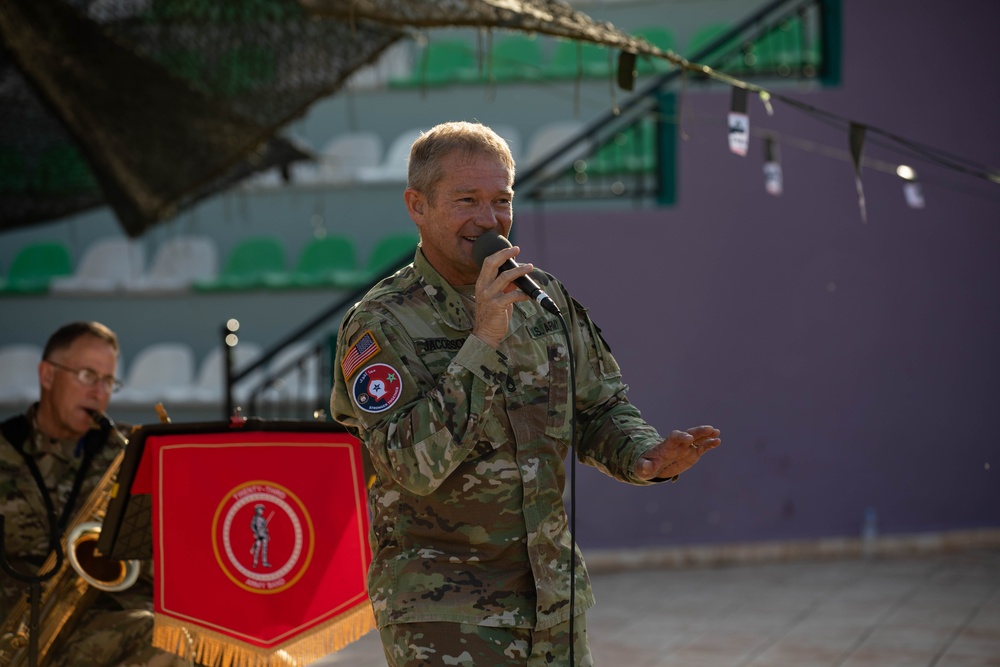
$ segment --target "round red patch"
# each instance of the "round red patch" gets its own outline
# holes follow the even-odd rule
[[[388,409],[397,402],[402,392],[402,383],[398,372],[390,366],[382,363],[377,363],[369,366],[360,372],[355,380],[353,388],[353,395],[356,405],[362,410],[372,413],[378,413]]]

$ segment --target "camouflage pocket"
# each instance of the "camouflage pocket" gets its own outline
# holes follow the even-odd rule
[[[491,455],[500,444],[488,440],[480,440],[466,457],[464,463],[471,463]]]
[[[569,403],[569,360],[567,352],[567,347],[563,344],[550,344],[547,349],[549,369],[549,378],[546,423],[546,433],[551,436],[559,438],[563,436],[568,424],[571,407]]]
[[[490,416],[485,421],[483,428],[483,437],[470,452],[466,458],[466,462],[474,461],[478,459],[483,458],[493,453],[497,449],[510,437],[499,423],[494,417]]]

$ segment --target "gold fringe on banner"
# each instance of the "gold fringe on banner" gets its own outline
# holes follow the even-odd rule
[[[371,607],[367,600],[356,608],[338,616],[278,646],[266,649],[255,646],[221,633],[188,624],[161,614],[154,615],[153,645],[159,648],[206,667],[296,667],[308,664],[345,647],[376,627]]]

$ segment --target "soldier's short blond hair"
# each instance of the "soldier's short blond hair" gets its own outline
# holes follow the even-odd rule
[[[483,155],[496,157],[509,171],[512,182],[515,174],[515,164],[507,142],[489,127],[477,122],[455,121],[440,124],[423,133],[412,145],[408,165],[407,187],[423,193],[428,199],[433,200],[437,183],[444,177],[442,163],[445,157],[455,151],[462,151],[466,156]]]

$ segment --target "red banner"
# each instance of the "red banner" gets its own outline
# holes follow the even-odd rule
[[[375,627],[365,585],[370,556],[367,539],[369,525],[359,441],[343,432],[255,432],[148,436],[143,461],[151,463],[155,592],[154,645],[210,666],[270,664],[270,658],[280,653],[282,664],[305,664],[337,650]]]

